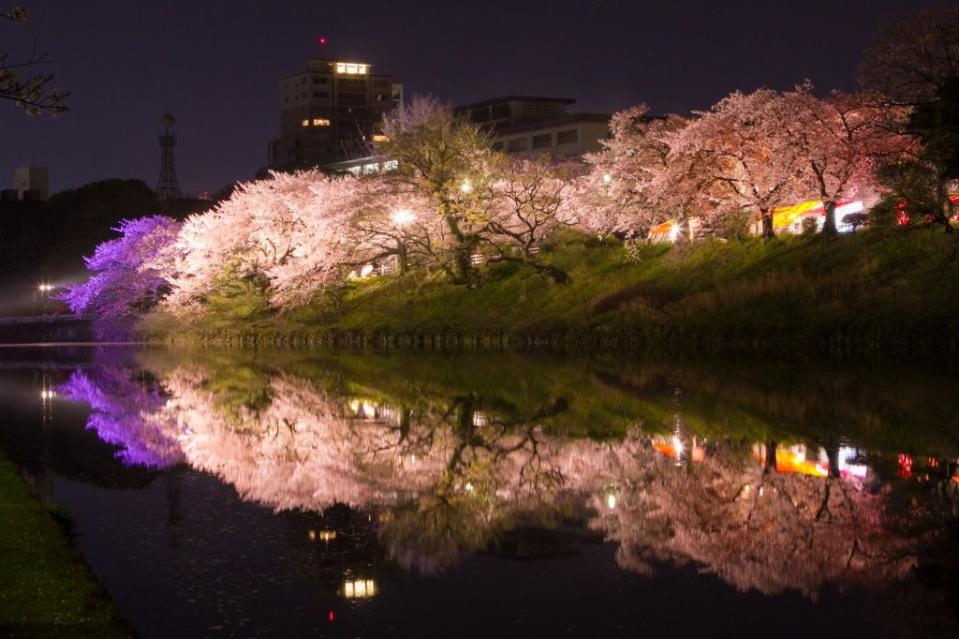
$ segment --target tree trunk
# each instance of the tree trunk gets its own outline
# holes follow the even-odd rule
[[[455,216],[450,212],[446,212],[443,216],[451,233],[456,240],[456,246],[454,249],[454,277],[459,284],[470,283],[472,279],[472,266],[471,262],[472,244],[459,227]]]
[[[824,200],[823,202],[825,213],[825,220],[822,232],[824,236],[834,237],[838,234],[838,230],[836,216],[836,210],[837,202],[830,200]]]
[[[765,445],[765,472],[775,472],[776,468],[776,460],[777,442],[773,441],[768,441]]]
[[[840,478],[839,459],[839,445],[834,443],[826,446],[826,450],[827,454],[829,467],[828,472],[829,476],[833,478]]]
[[[408,258],[406,246],[401,242],[397,240],[397,262],[399,273],[406,273],[408,269]]]
[[[411,423],[411,409],[402,406],[400,413],[400,441],[406,441],[409,435]]]
[[[765,239],[770,239],[775,237],[775,234],[773,226],[773,214],[772,209],[760,209],[762,224],[762,237]]]
[[[951,221],[953,217],[954,213],[948,190],[949,182],[940,179],[938,185],[937,191],[940,207],[937,217],[937,221],[943,224],[947,234],[953,233],[954,229]]]

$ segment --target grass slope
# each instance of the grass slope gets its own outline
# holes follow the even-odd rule
[[[12,465],[0,458],[0,594],[0,635],[14,637],[127,637],[132,635],[75,548],[71,546],[63,531],[41,504],[32,496]]]
[[[648,245],[638,249],[637,259],[627,264],[623,244],[569,234],[544,248],[543,260],[568,272],[572,283],[559,286],[514,263],[487,266],[482,287],[453,286],[441,278],[413,275],[373,278],[353,285],[336,300],[325,298],[287,314],[272,315],[248,295],[218,300],[207,317],[190,328],[200,335],[243,334],[267,338],[286,335],[493,336],[520,339],[596,340],[607,336],[622,340],[708,345],[843,340],[870,343],[934,341],[951,335],[959,309],[959,267],[955,259],[957,240],[932,229],[866,231],[832,240],[814,236],[723,243],[715,240],[689,245]]]

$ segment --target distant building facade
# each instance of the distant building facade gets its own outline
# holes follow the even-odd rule
[[[456,107],[455,111],[459,117],[489,130],[494,150],[510,153],[537,155],[547,153],[554,156],[574,156],[601,150],[601,140],[609,136],[609,114],[586,113],[568,113],[565,108],[575,103],[575,99],[523,96],[508,96]]]
[[[49,199],[49,172],[47,167],[35,166],[22,166],[14,169],[13,178],[13,187],[10,191],[16,190],[16,199],[23,201],[45,201]],[[6,198],[13,197],[11,192]]]
[[[280,80],[281,115],[279,137],[270,141],[268,148],[268,164],[270,168],[283,170],[312,167],[370,155],[374,141],[381,132],[379,128],[383,114],[402,104],[403,86],[393,82],[391,75],[374,73],[370,64],[329,58],[307,59],[305,70]]]

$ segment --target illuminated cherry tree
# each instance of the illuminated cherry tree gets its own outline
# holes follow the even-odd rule
[[[476,284],[476,274],[472,264],[472,256],[480,242],[484,219],[484,205],[488,200],[480,196],[489,177],[489,163],[492,152],[487,134],[475,125],[458,120],[450,107],[431,97],[419,96],[405,106],[385,116],[383,128],[388,140],[379,149],[398,164],[397,170],[386,174],[386,178],[432,200],[434,210],[448,230],[450,241],[448,248],[449,260],[439,264],[456,284]]]
[[[580,224],[587,231],[603,236],[613,233],[643,232],[651,226],[661,223],[682,212],[684,203],[675,201],[676,190],[665,184],[667,171],[673,161],[670,134],[680,131],[688,121],[678,116],[650,117],[646,105],[638,105],[613,115],[610,122],[611,138],[600,141],[604,148],[601,152],[589,154],[585,158],[592,171],[577,181],[578,202],[582,210]]]
[[[87,269],[93,273],[86,282],[70,286],[59,296],[76,313],[92,313],[102,317],[118,318],[153,308],[168,291],[172,274],[168,270],[167,261],[180,229],[180,223],[163,216],[153,216],[130,220],[122,220],[116,230],[121,237],[99,244],[91,257],[85,258]]]
[[[668,169],[657,183],[658,188],[670,189],[690,211],[706,217],[730,210],[744,210],[759,213],[764,237],[773,237],[773,211],[775,207],[796,203],[807,194],[800,179],[800,159],[797,150],[782,132],[790,115],[781,94],[767,89],[762,89],[750,94],[732,93],[706,112],[700,114],[685,127],[667,136],[672,152]]]
[[[292,174],[273,174],[271,178],[241,185],[229,199],[210,212],[191,216],[184,224],[177,241],[178,253],[168,306],[175,314],[200,311],[213,283],[223,276],[228,267],[235,277],[266,280],[269,299],[278,307],[302,304],[318,291],[343,279],[343,263],[349,262],[356,248],[348,240],[346,230],[350,217],[357,206],[356,178],[347,177],[332,179],[315,170]]]
[[[837,233],[836,206],[842,200],[861,199],[868,204],[874,203],[881,188],[877,176],[877,167],[881,162],[899,158],[913,146],[907,137],[896,133],[890,125],[891,118],[903,123],[909,115],[905,109],[887,106],[884,96],[874,93],[849,94],[834,92],[823,100],[812,95],[812,87],[807,84],[783,95],[787,117],[783,119],[781,131],[797,154],[802,180],[810,194],[815,194],[822,200],[825,213],[824,234]]]

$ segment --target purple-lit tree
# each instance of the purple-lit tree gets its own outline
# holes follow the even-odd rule
[[[158,385],[142,379],[136,379],[133,370],[112,366],[101,366],[89,371],[79,370],[74,372],[68,381],[56,388],[65,399],[89,404],[91,411],[85,427],[95,431],[101,440],[119,447],[116,455],[124,464],[158,468],[164,468],[181,462],[185,459],[175,436],[176,415],[166,409],[166,398],[160,393]]]
[[[122,237],[99,244],[92,256],[85,258],[87,268],[94,274],[85,282],[71,286],[58,297],[76,313],[91,313],[104,318],[119,318],[154,307],[169,289],[167,268],[170,252],[181,226],[179,222],[164,216],[157,215],[133,220],[122,220],[116,230]]]

